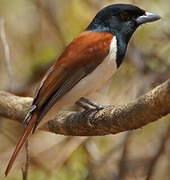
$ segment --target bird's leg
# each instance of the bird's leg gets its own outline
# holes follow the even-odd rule
[[[80,113],[80,119],[86,116],[87,115],[88,115],[87,119],[88,121],[88,125],[92,127],[93,125],[92,124],[92,120],[94,116],[98,111],[98,109],[93,107],[89,107],[91,106],[88,104],[83,103],[83,102],[79,100],[76,102],[76,106],[77,105],[85,110],[81,112]]]
[[[101,110],[105,108],[111,107],[113,105],[101,105],[89,100],[89,99],[83,97],[81,98],[76,102],[80,102],[85,103],[91,106],[97,108],[95,109]]]
[[[89,114],[88,117],[88,122],[89,126],[92,126],[92,123],[91,122],[94,116],[98,111],[103,109],[104,108],[109,106],[106,106],[100,105],[94,102],[90,101],[90,100],[83,97],[79,99],[76,103],[76,105],[77,105],[83,108],[84,110],[85,111],[81,112],[81,114],[84,118],[85,115]]]
[[[95,110],[96,109],[100,110],[106,107],[102,105],[101,105],[89,100],[89,99],[83,97],[81,98],[80,98],[78,102],[82,102],[87,104],[93,107],[95,107]],[[93,108],[93,109],[94,109],[94,108]]]

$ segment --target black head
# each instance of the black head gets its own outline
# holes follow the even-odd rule
[[[108,32],[112,33],[117,36],[122,36],[126,42],[126,44],[129,40],[131,36],[138,26],[142,24],[160,19],[160,16],[159,16],[155,14],[146,12],[143,10],[133,5],[125,4],[113,4],[115,5],[111,5],[104,8],[100,11],[98,13],[90,24],[87,28],[86,30],[97,31]]]
[[[98,13],[86,29],[86,30],[103,32],[107,32],[111,33],[115,35],[117,39],[117,57],[116,62],[117,60],[117,66],[119,67],[124,57],[126,50],[128,42],[133,33],[141,24],[153,21],[160,19],[160,16],[156,15],[157,14],[147,12],[133,5],[125,4],[115,4],[106,7],[100,11]]]

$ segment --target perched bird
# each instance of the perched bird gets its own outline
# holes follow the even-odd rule
[[[62,109],[65,105],[72,104],[79,100],[81,97],[85,97],[99,89],[116,71],[123,61],[126,51],[128,43],[134,31],[142,24],[158,20],[160,16],[153,13],[147,12],[133,5],[125,4],[115,4],[106,7],[99,11],[87,28],[66,47],[60,56],[48,71],[42,81],[36,92],[31,108],[25,118],[25,130],[18,142],[7,167],[5,174],[7,176],[18,153],[32,131],[34,132],[38,125],[41,125],[47,121],[45,115],[50,113],[54,107],[55,103],[55,113]]]

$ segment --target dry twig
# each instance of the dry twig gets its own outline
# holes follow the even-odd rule
[[[150,165],[148,169],[148,175],[146,179],[146,180],[150,180],[153,179],[154,173],[155,172],[157,163],[159,159],[163,153],[165,149],[166,143],[170,137],[170,124],[168,128],[167,127],[167,131],[166,133],[162,138],[160,142],[160,148],[159,146],[158,150],[153,158],[150,163]]]
[[[30,163],[29,150],[29,144],[28,139],[25,144],[26,158],[25,167],[20,170],[22,170],[22,174],[23,180],[27,180],[28,176],[29,165]]]
[[[120,180],[124,180],[126,176],[127,172],[126,161],[127,163],[128,155],[129,152],[128,151],[130,138],[132,134],[133,133],[129,132],[126,134],[125,140],[124,138],[124,143],[122,155],[120,159],[119,166],[119,172],[118,179]]]
[[[10,50],[7,39],[5,29],[5,20],[3,19],[2,18],[0,23],[1,27],[1,31],[0,35],[1,37],[2,43],[4,50],[5,64],[6,64],[9,80],[9,86],[11,90],[13,87],[13,79],[11,66],[10,61]]]

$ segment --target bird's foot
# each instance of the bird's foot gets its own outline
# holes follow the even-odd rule
[[[110,106],[106,106],[100,105],[94,102],[90,101],[90,100],[83,97],[81,98],[76,102],[76,106],[77,105],[83,108],[84,109],[83,113],[82,111],[80,116],[84,117],[84,116],[88,115],[88,124],[89,126],[93,126],[92,123],[93,118],[97,112],[107,107],[111,107]]]

